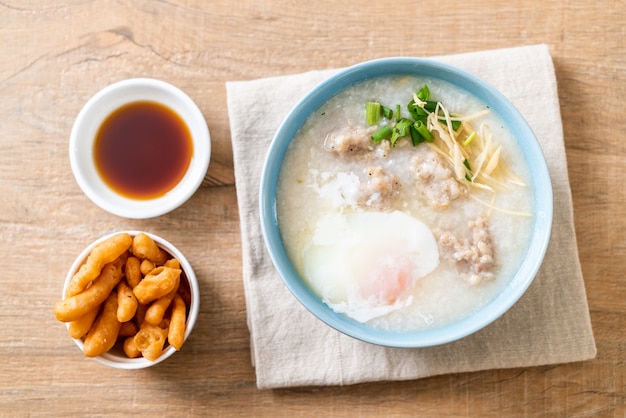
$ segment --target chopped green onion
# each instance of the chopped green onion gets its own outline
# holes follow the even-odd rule
[[[424,108],[425,109],[431,112],[434,112],[436,109],[438,102],[436,101],[425,101]]]
[[[453,130],[456,132],[460,127],[462,123],[461,121],[457,120],[451,120],[450,122]],[[445,126],[446,125],[446,121],[444,116],[439,116],[438,121]]]
[[[425,141],[425,139],[421,136],[413,124],[413,125],[411,125],[409,130],[413,146],[416,146]]]
[[[371,137],[374,142],[378,144],[379,143],[383,140],[388,138],[392,135],[392,131],[390,127],[385,125],[380,128],[373,133]]]
[[[427,112],[421,107],[416,104],[414,100],[411,100],[407,106],[407,109],[411,115],[415,120],[419,119],[422,116],[427,116]]]
[[[428,142],[432,142],[434,141],[434,137],[432,135],[428,130],[425,124],[420,120],[418,120],[413,125],[419,134]]]
[[[405,118],[401,118],[396,124],[393,131],[391,138],[391,144],[393,148],[397,140],[398,139],[403,137],[409,135],[409,127],[414,124],[412,120]]]
[[[416,93],[416,94],[419,99],[425,102],[429,99],[430,95],[430,93],[429,89],[426,84]]]
[[[413,118],[417,120],[421,116],[427,116],[431,112],[435,112],[438,102],[434,101],[428,101],[424,103],[423,107],[416,104],[414,100],[411,100],[407,106],[407,109]]]
[[[415,122],[420,121],[425,125],[426,125],[427,121],[427,116],[425,115],[421,115],[416,118],[415,117]]]
[[[366,102],[366,121],[368,125],[375,125],[379,122],[381,114],[381,104],[377,102]]]
[[[410,115],[410,118],[403,118],[401,113],[402,109],[400,104],[396,104],[395,115],[393,110],[377,102],[368,102],[366,105],[366,118],[369,125],[377,125],[381,115],[388,120],[395,118],[396,124],[392,129],[385,125],[372,134],[372,138],[376,144],[385,139],[390,139],[392,148],[400,137],[410,136],[413,144],[415,146],[423,142],[433,142],[434,138],[432,134],[426,126],[428,116],[437,110],[439,102],[429,100],[430,96],[430,91],[427,85],[425,84],[417,93],[414,93],[414,99],[410,101],[406,107]],[[452,128],[456,131],[461,125],[461,121],[450,121]],[[444,115],[438,115],[438,119],[442,124],[446,124]],[[471,142],[470,138],[466,139],[467,145]]]

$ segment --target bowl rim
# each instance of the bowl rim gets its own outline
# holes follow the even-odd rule
[[[69,156],[71,169],[78,186],[92,202],[102,209],[117,216],[133,219],[144,219],[160,216],[177,208],[187,201],[200,186],[208,170],[211,153],[211,138],[207,123],[197,104],[181,89],[167,82],[157,79],[140,77],[118,81],[106,86],[93,95],[80,110],[71,129],[69,143]],[[149,101],[158,103],[171,109],[184,121],[190,131],[193,147],[193,153],[187,170],[176,186],[161,196],[151,199],[133,199],[122,195],[110,189],[98,175],[93,163],[92,150],[96,134],[103,121],[114,111],[127,104],[140,101]]]
[[[552,228],[553,206],[553,194],[548,167],[539,142],[529,125],[522,115],[505,96],[488,83],[467,71],[452,65],[425,58],[405,57],[390,57],[366,61],[341,70],[320,83],[299,100],[283,120],[271,141],[262,170],[259,192],[260,224],[265,245],[274,266],[282,281],[298,301],[317,318],[337,331],[365,342],[388,347],[407,348],[427,347],[444,344],[463,338],[480,330],[498,319],[521,298],[536,277],[548,247]],[[534,190],[534,220],[531,237],[532,243],[518,271],[500,293],[480,310],[457,322],[438,328],[406,333],[385,331],[371,328],[335,312],[321,301],[299,276],[286,254],[279,231],[276,209],[276,192],[275,187],[285,153],[294,136],[308,116],[328,100],[351,85],[379,76],[408,74],[428,77],[446,81],[488,105],[504,121],[522,149],[531,170]]]
[[[132,237],[140,233],[144,233],[154,240],[160,248],[166,250],[169,254],[178,259],[185,274],[190,288],[191,301],[186,322],[184,341],[186,341],[193,329],[198,317],[200,305],[200,295],[197,277],[190,263],[180,250],[169,241],[155,234],[144,231],[136,230],[121,230],[104,235],[88,244],[76,258],[69,269],[65,279],[62,291],[62,298],[65,299],[65,293],[68,285],[71,279],[74,274],[86,260],[92,249],[98,244],[116,235],[120,234],[127,233]],[[116,355],[108,352],[98,356],[89,358],[99,363],[110,367],[129,370],[147,368],[162,362],[173,355],[177,350],[171,345],[164,349],[162,353],[156,360],[152,361],[142,357],[136,358],[129,358]],[[82,340],[70,337],[82,353],[84,344]],[[70,323],[65,323],[67,329]]]

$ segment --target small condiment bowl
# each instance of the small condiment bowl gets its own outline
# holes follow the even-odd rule
[[[184,339],[186,341],[193,329],[199,312],[200,294],[197,278],[191,265],[181,251],[164,238],[147,232],[142,232],[154,240],[157,245],[179,261],[182,270],[181,279],[181,286],[188,287],[190,302],[187,315]],[[172,346],[166,345],[161,355],[156,360],[152,361],[142,357],[136,358],[128,358],[117,343],[110,351],[93,358],[97,362],[110,367],[130,370],[151,367],[171,357],[177,350]],[[132,237],[143,231],[119,231],[101,237],[87,246],[74,261],[67,274],[63,289],[63,297],[65,297],[66,289],[71,279],[85,261],[94,247],[114,235],[127,232]],[[72,339],[82,352],[84,343],[82,339]],[[65,325],[69,328],[69,322]]]
[[[211,149],[210,134],[203,114],[190,97],[177,87],[159,80],[144,78],[136,78],[122,81],[109,85],[94,95],[85,105],[77,116],[70,135],[69,154],[72,171],[80,188],[97,206],[113,214],[127,218],[140,219],[156,217],[172,211],[187,201],[199,187],[207,172],[210,159]],[[177,184],[164,194],[148,199],[133,198],[121,194],[110,187],[99,174],[94,159],[94,145],[100,128],[106,119],[114,112],[125,105],[143,101],[156,103],[171,110],[181,118],[189,131],[193,148],[190,161],[185,173]]]

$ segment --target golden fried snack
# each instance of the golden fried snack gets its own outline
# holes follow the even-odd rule
[[[132,321],[128,321],[130,322],[125,322],[121,323],[121,325],[118,337],[119,338],[133,337],[138,331],[139,327]]]
[[[134,358],[142,356],[151,361],[157,360],[162,353],[166,341],[179,351],[184,341],[187,307],[190,303],[190,289],[182,271],[180,261],[162,249],[146,234],[139,233],[135,238],[123,233],[113,236],[94,247],[84,263],[69,281],[64,298],[55,305],[54,312],[58,320],[68,323],[68,331],[71,337],[83,340],[84,354],[92,358],[110,350],[117,341],[121,344],[127,357]],[[112,261],[102,264],[113,255],[118,254]]]
[[[81,338],[86,335],[92,326],[95,319],[100,309],[100,305],[99,305],[78,319],[70,322],[68,326],[68,332],[71,337],[76,339]]]
[[[126,322],[131,320],[134,316],[137,310],[138,302],[132,290],[125,280],[121,280],[117,286],[118,298],[118,302],[117,317],[120,322]]]
[[[66,290],[66,296],[74,296],[82,291],[95,279],[100,275],[103,266],[114,261],[130,248],[132,243],[132,239],[128,233],[121,233],[113,236],[95,246],[91,251],[86,262],[82,265],[77,273],[71,279]]]
[[[142,278],[142,274],[140,269],[141,261],[137,258],[133,256],[129,256],[126,262],[125,271],[126,280],[131,288],[134,288],[139,282]]]
[[[153,325],[158,325],[163,320],[165,312],[170,305],[176,294],[179,286],[180,280],[181,279],[177,278],[176,283],[174,287],[169,293],[165,295],[152,302],[146,311],[145,315],[144,320]]]
[[[142,354],[140,350],[138,350],[134,342],[134,335],[125,339],[123,345],[123,350],[127,357],[132,358],[137,358],[141,356]]]
[[[143,278],[141,282],[132,290],[140,303],[146,304],[167,294],[173,289],[180,278],[181,273],[181,269],[174,269],[167,267],[158,267]]]
[[[161,355],[165,341],[168,335],[169,324],[169,320],[164,320],[159,326],[155,326],[148,323],[144,322],[138,333],[134,336],[134,343],[137,349],[142,353],[143,357],[149,360],[154,361]]]
[[[118,301],[116,291],[112,291],[106,300],[104,304],[101,312],[94,324],[88,333],[84,341],[83,351],[86,356],[91,357],[97,356],[109,351],[113,346],[117,340],[121,324],[117,319],[117,311]]]
[[[125,262],[125,258],[121,255],[118,259],[104,266],[99,277],[83,292],[76,295],[67,297],[55,304],[54,313],[57,319],[63,322],[69,322],[77,320],[104,302],[123,277],[123,273],[122,266]]]
[[[135,256],[141,259],[147,259],[159,266],[163,265],[167,261],[169,257],[167,253],[159,248],[152,238],[143,233],[139,233],[133,238],[132,245],[132,251]]]
[[[180,264],[179,260],[175,258],[168,259],[164,264],[165,267],[168,267],[176,269],[180,269]]]
[[[168,334],[168,341],[176,350],[180,350],[184,341],[186,317],[186,305],[180,295],[176,294],[172,302],[171,316]]]
[[[140,266],[140,270],[141,274],[145,276],[155,269],[156,265],[151,261],[147,259],[143,259],[145,260],[142,260]]]

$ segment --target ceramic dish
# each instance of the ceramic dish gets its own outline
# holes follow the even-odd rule
[[[200,298],[200,293],[196,276],[192,267],[182,252],[171,243],[160,236],[145,232],[143,232],[155,241],[159,247],[173,257],[178,259],[182,268],[181,286],[188,287],[190,299],[187,316],[184,338],[186,342],[193,329],[199,312]],[[152,361],[142,357],[136,358],[130,358],[126,356],[118,344],[107,353],[94,357],[95,361],[110,367],[122,369],[139,369],[153,366],[167,359],[176,353],[176,349],[166,343],[162,353],[156,360]],[[72,277],[86,260],[92,249],[98,244],[117,234],[127,233],[132,237],[143,231],[120,231],[104,236],[89,244],[77,257],[68,271],[63,288],[63,295],[65,295],[67,287]],[[72,339],[81,352],[83,351],[83,339]]]
[[[532,282],[542,262],[550,238],[553,206],[551,184],[546,162],[537,140],[531,129],[520,113],[505,97],[489,84],[461,69],[429,60],[413,58],[389,58],[362,63],[346,69],[318,85],[297,104],[288,115],[276,133],[266,158],[260,186],[260,211],[262,230],[267,248],[278,273],[293,295],[314,315],[328,325],[352,337],[375,344],[392,347],[423,347],[447,343],[462,338],[483,328],[497,319],[518,301]],[[319,298],[305,283],[292,264],[284,248],[278,224],[276,206],[277,184],[283,159],[291,141],[310,115],[331,98],[348,87],[372,78],[389,75],[413,75],[433,78],[447,82],[476,98],[488,106],[507,126],[516,139],[529,166],[533,192],[531,243],[518,270],[499,294],[478,311],[465,318],[442,327],[407,333],[378,330],[334,311]]]
[[[211,150],[210,134],[203,115],[191,98],[178,88],[168,83],[158,80],[142,78],[124,80],[107,86],[92,97],[85,105],[78,115],[71,132],[69,146],[69,152],[71,167],[77,183],[86,195],[99,207],[111,213],[122,217],[138,219],[155,217],[172,211],[187,201],[199,187],[208,169]],[[183,176],[172,189],[157,197],[136,199],[119,193],[103,180],[96,167],[94,160],[94,143],[104,121],[114,112],[124,106],[138,102],[150,102],[165,106],[180,117],[188,129],[192,144],[191,157]]]

